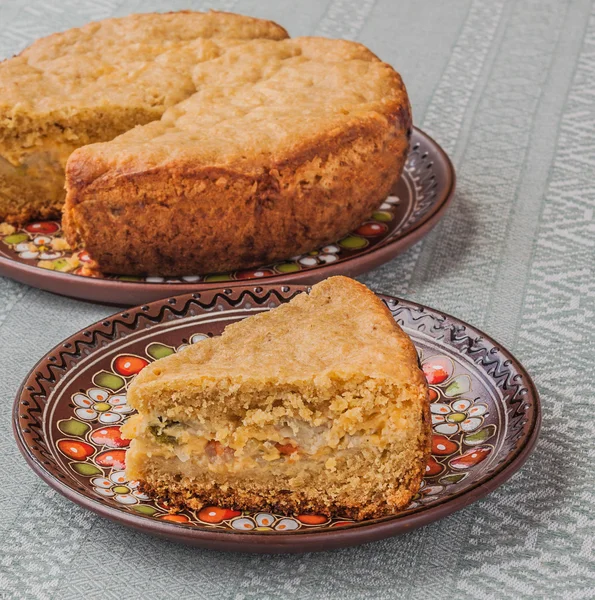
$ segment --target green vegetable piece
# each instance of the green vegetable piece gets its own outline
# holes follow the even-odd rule
[[[93,376],[93,383],[99,387],[107,388],[113,391],[116,391],[122,388],[126,384],[123,378],[107,371],[100,371]]]
[[[79,437],[83,437],[89,431],[90,427],[87,423],[84,423],[73,418],[70,419],[59,421],[58,426],[59,430],[66,435],[74,436]]]
[[[175,437],[162,433],[162,431],[157,425],[153,425],[149,427],[151,433],[155,438],[158,443],[165,444],[174,445],[178,442]]]
[[[153,343],[148,346],[146,351],[148,355],[155,359],[160,359],[175,353],[174,348],[160,343]]]
[[[71,463],[71,468],[77,473],[81,475],[89,477],[97,475],[102,475],[103,471],[94,465],[89,463],[84,463],[81,462],[77,463]]]

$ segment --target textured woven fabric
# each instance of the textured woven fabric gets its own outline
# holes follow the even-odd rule
[[[458,173],[458,191],[450,211],[431,234],[405,254],[360,279],[374,289],[428,304],[472,323],[504,343],[527,367],[540,390],[544,411],[542,435],[534,454],[520,472],[487,498],[435,524],[399,537],[347,550],[292,556],[267,556],[228,554],[184,547],[125,529],[78,508],[43,484],[24,463],[12,437],[10,408],[19,383],[39,358],[62,339],[115,309],[56,296],[6,280],[0,280],[0,346],[3,355],[0,373],[0,598],[109,598],[407,598],[570,598],[595,598],[595,474],[595,401],[592,382],[595,345],[595,227],[595,9],[589,0],[398,0],[222,0],[213,2],[126,0],[5,0],[0,3],[0,57],[10,56],[41,36],[92,20],[139,11],[211,7],[275,19],[295,35],[314,34],[360,40],[400,71],[410,91],[415,122],[438,140],[452,157]]]

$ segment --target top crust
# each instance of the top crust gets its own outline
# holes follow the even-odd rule
[[[427,385],[418,365],[416,351],[410,339],[395,322],[387,308],[377,296],[363,285],[349,278],[340,276],[330,278],[314,286],[309,294],[301,293],[291,301],[269,312],[258,314],[228,326],[220,337],[204,340],[179,353],[162,359],[141,371],[129,388],[128,403],[141,411],[145,409],[143,398],[154,397],[150,390],[175,389],[178,385],[204,387],[218,380],[226,380],[231,387],[239,383],[294,385],[308,384],[324,388],[337,381],[368,378],[395,385],[413,386],[423,391]]]
[[[272,22],[229,13],[180,11],[164,14],[154,13],[140,14],[94,22],[40,39],[17,56],[0,63],[0,114],[4,118],[48,114],[71,117],[72,113],[88,107],[131,106],[136,104],[145,108],[163,108],[173,105],[194,91],[191,75],[192,68],[209,50],[208,40],[225,38],[241,40],[260,38],[278,40],[288,38],[286,30]]]
[[[243,174],[257,176],[265,167],[282,169],[284,164],[299,156],[301,160],[318,157],[325,143],[350,131],[359,138],[372,131],[379,136],[389,130],[404,137],[410,122],[407,95],[399,74],[362,45],[348,41],[306,37],[282,41],[254,40],[235,47],[226,41],[219,41],[215,59],[196,64],[191,75],[197,90],[192,96],[166,111],[161,120],[131,130],[109,142],[86,146],[73,153],[67,167],[68,203],[75,204],[84,200],[86,193],[92,200],[100,189],[112,190],[116,180],[125,181],[128,176],[168,167],[174,172],[195,171],[201,167],[234,169]]]

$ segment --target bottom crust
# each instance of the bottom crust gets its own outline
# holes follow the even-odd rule
[[[416,470],[409,478],[407,482],[387,493],[386,497],[370,501],[363,505],[361,497],[340,501],[336,501],[323,494],[309,495],[296,491],[273,489],[259,489],[258,493],[252,490],[234,488],[227,485],[221,486],[216,483],[208,487],[194,484],[186,478],[172,477],[172,481],[151,483],[145,480],[139,480],[139,488],[142,492],[167,505],[171,512],[178,512],[187,508],[197,511],[205,507],[214,505],[237,510],[256,511],[268,511],[279,514],[318,514],[331,518],[349,518],[357,521],[390,516],[405,508],[419,489],[423,475],[422,470]]]
[[[166,504],[172,513],[187,509],[198,511],[207,506],[219,506],[238,510],[255,511],[268,511],[279,514],[318,514],[333,518],[348,518],[358,521],[390,516],[406,508],[419,490],[431,452],[431,418],[428,399],[422,406],[422,432],[415,446],[416,461],[409,463],[410,467],[403,471],[401,477],[390,482],[379,476],[347,494],[343,489],[343,479],[337,471],[333,480],[320,481],[318,485],[304,485],[301,491],[281,489],[273,474],[264,481],[229,482],[227,477],[219,483],[213,480],[216,474],[210,476],[205,473],[199,478],[187,476],[160,468],[145,457],[129,449],[127,455],[127,472],[131,479],[139,480],[139,489],[151,497]],[[349,469],[341,472],[353,476],[357,470]],[[378,470],[373,468],[368,472],[380,474]],[[400,471],[395,468],[390,471],[395,474]]]

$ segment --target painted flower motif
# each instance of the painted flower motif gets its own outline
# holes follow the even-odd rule
[[[381,211],[389,210],[393,209],[395,206],[399,204],[401,200],[398,196],[388,196],[379,208]]]
[[[441,493],[446,487],[442,485],[433,485],[429,484],[424,480],[422,480],[420,487],[418,492],[420,496],[424,498],[427,497],[435,496]]]
[[[266,531],[292,531],[300,528],[300,523],[297,519],[290,517],[283,517],[279,518],[272,514],[263,512],[250,516],[241,516],[231,520],[230,525],[232,529],[240,531],[249,531],[253,530]]]
[[[180,282],[194,283],[199,282],[203,277],[199,275],[189,275],[178,278],[168,278],[160,276],[146,276],[144,279],[145,282],[150,283],[182,283]]]
[[[149,500],[149,496],[142,493],[137,489],[139,485],[137,481],[127,481],[124,471],[113,471],[108,478],[102,477],[96,477],[91,480],[94,492],[99,495],[105,498],[112,498],[117,502],[124,505],[134,505],[140,502]]]
[[[240,280],[247,280],[255,278],[259,278],[268,277],[274,275],[274,271],[268,268],[259,268],[255,269],[245,270],[235,272],[235,279]]]
[[[444,485],[434,484],[429,483],[422,479],[419,489],[408,508],[415,508],[421,505],[427,504],[436,500],[438,495],[444,491],[445,487]]]
[[[21,259],[27,259],[52,260],[62,256],[63,252],[59,251],[53,250],[51,246],[52,239],[50,236],[40,235],[34,238],[31,242],[23,242],[16,244],[15,249]]]
[[[475,431],[483,424],[485,415],[488,415],[488,405],[481,403],[474,404],[471,400],[461,398],[448,404],[442,403],[432,403],[430,407],[434,429],[438,433],[448,435],[455,434],[461,432],[470,433]]]
[[[104,424],[112,424],[120,421],[134,410],[126,403],[126,394],[111,394],[103,388],[89,388],[86,394],[80,393],[72,395],[72,400],[77,407],[74,412],[78,418],[89,421],[97,419]]]
[[[444,356],[436,355],[423,360],[422,368],[430,387],[430,406],[433,428],[436,433],[446,435],[453,435],[461,432],[468,434],[476,431],[483,425],[485,417],[488,413],[488,406],[483,403],[476,403],[460,396],[471,392],[471,380],[468,374],[454,375],[454,362],[449,358]]]
[[[177,352],[179,352],[192,345],[198,343],[203,340],[208,338],[209,336],[205,334],[200,333],[196,333],[191,336],[188,343],[184,343],[179,346],[178,345]]]
[[[339,245],[331,244],[302,255],[295,256],[289,259],[301,267],[313,267],[326,264],[329,264],[338,260],[340,251]]]

